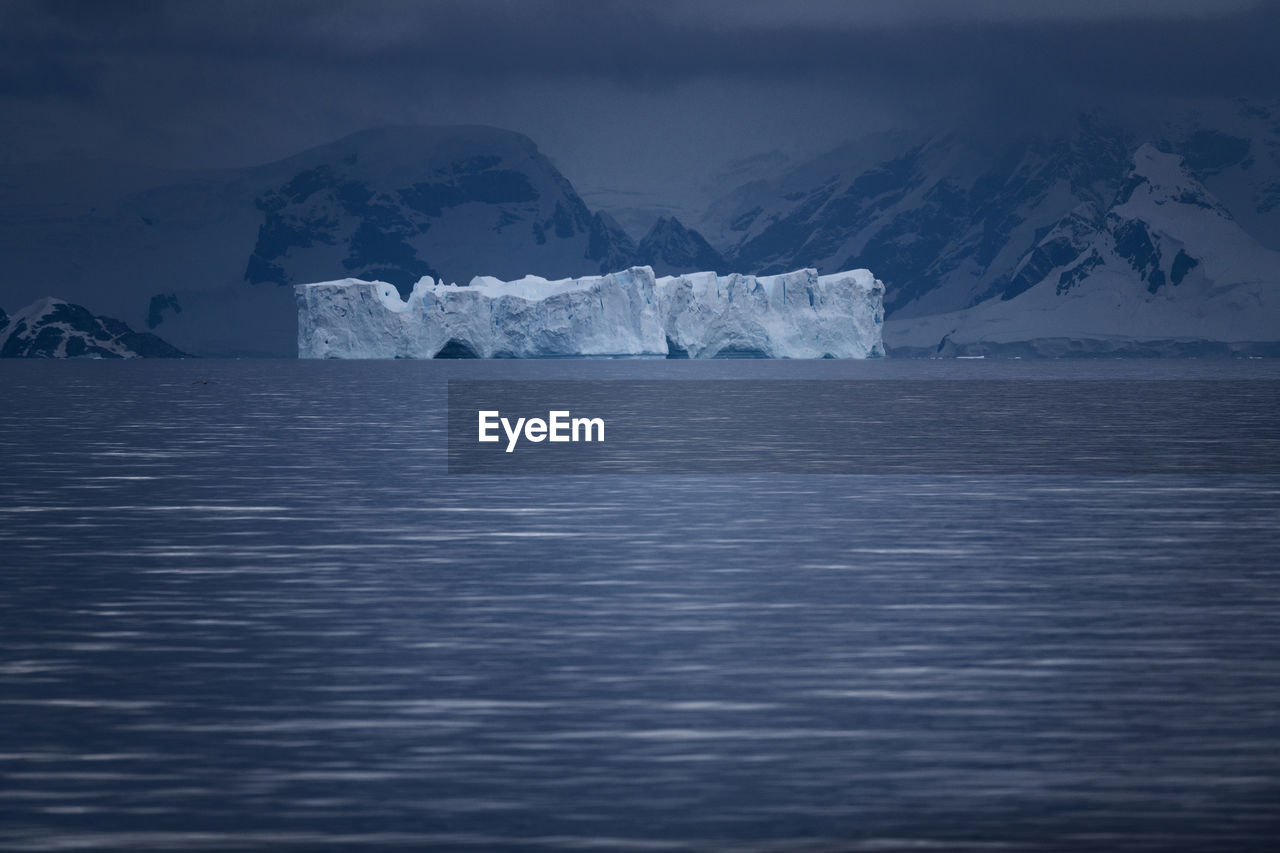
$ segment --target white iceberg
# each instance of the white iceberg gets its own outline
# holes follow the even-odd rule
[[[865,358],[883,355],[883,284],[865,269],[820,276],[812,268],[773,276],[723,275],[707,272],[655,278],[651,267],[643,266],[605,275],[553,281],[531,276],[511,282],[478,276],[465,288],[423,277],[404,301],[392,284],[349,279],[295,286],[299,310],[298,349],[300,358],[431,358],[440,357],[519,358],[591,356],[691,357],[748,356],[783,358]]]

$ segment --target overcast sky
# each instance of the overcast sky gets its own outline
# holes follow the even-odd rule
[[[369,126],[392,123],[485,123],[529,133],[575,183],[590,185],[682,179],[685,172],[776,147],[801,156],[874,131],[917,126],[997,126],[1045,121],[1080,109],[1199,96],[1280,97],[1280,4],[1245,0],[839,0],[820,2],[605,0],[474,0],[447,2],[9,2],[0,1],[0,160],[11,162],[97,155],[174,167],[239,166],[272,160]]]

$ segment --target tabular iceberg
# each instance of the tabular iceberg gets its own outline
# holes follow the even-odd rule
[[[883,284],[865,269],[820,276],[811,268],[773,276],[725,275],[707,272],[657,278],[650,267],[643,266],[605,275],[553,281],[531,276],[510,283],[480,276],[464,287],[422,278],[403,302],[393,284],[349,279],[296,286],[299,311],[298,349],[300,358],[423,358],[446,357],[513,358],[599,356],[685,357],[750,356],[789,358],[865,358],[883,355]]]

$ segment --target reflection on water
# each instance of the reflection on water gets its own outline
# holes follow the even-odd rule
[[[189,362],[170,364],[3,364],[0,458],[0,846],[12,849],[346,847],[501,849],[1262,850],[1280,834],[1280,481],[1273,477],[869,476],[447,477],[444,473],[444,375],[814,378],[988,370],[1045,378],[1083,370],[1156,376],[1166,365],[711,364],[370,364]],[[1207,363],[1176,368],[1253,379],[1274,367]]]

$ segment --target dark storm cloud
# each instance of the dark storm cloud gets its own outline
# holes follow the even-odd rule
[[[1013,72],[1026,79],[1071,73],[1074,84],[1158,89],[1272,87],[1280,64],[1274,46],[1280,20],[1276,4],[1207,2],[959,2],[771,3],[718,0],[676,4],[630,0],[495,0],[464,2],[277,2],[264,3],[42,2],[7,6],[1,39],[9,51],[49,58],[92,74],[94,61],[149,59],[160,62],[274,61],[369,71],[401,72],[407,69],[479,75],[572,74],[632,82],[720,74],[784,77],[798,74],[867,75],[912,85],[956,76],[998,82]]]
[[[961,117],[1022,116],[1095,106],[1122,97],[1152,98],[1194,95],[1275,97],[1280,76],[1280,11],[1274,3],[1134,0],[1039,2],[1031,0],[884,0],[794,3],[741,0],[666,3],[631,0],[474,0],[470,2],[278,2],[32,2],[0,5],[0,105],[21,103],[52,136],[78,124],[76,110],[102,126],[103,145],[128,146],[130,130],[158,141],[202,123],[225,128],[270,124],[285,110],[301,125],[345,127],[397,113],[397,104],[431,105],[490,98],[499,90],[515,102],[521,87],[553,80],[564,100],[601,98],[600,85],[614,86],[613,98],[669,93],[706,79],[735,80],[743,92],[771,87],[877,101],[904,123]],[[764,96],[754,106],[764,114],[773,106]]]

